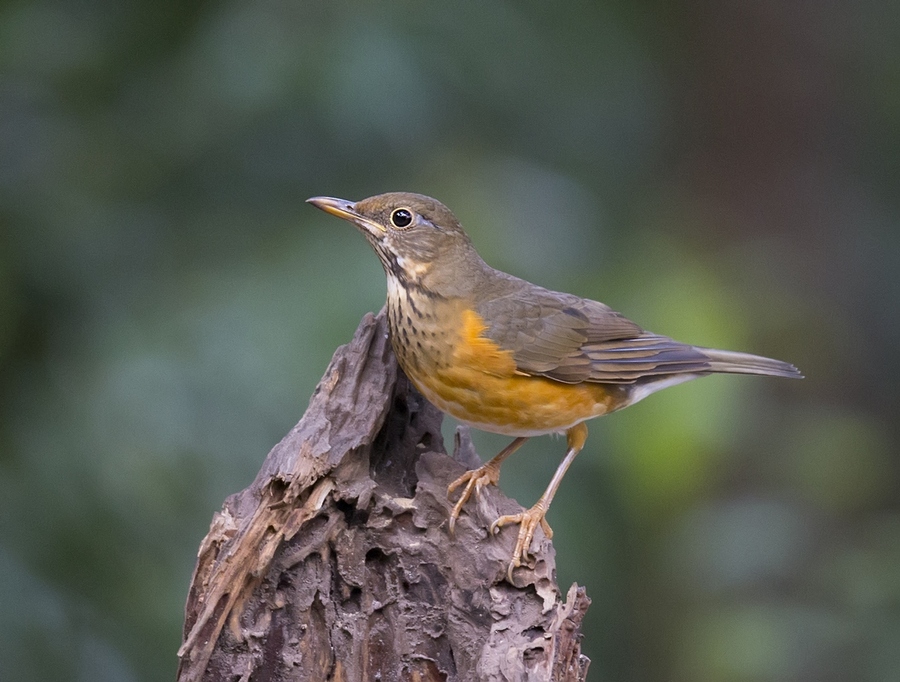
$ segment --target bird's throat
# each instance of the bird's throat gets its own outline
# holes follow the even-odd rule
[[[393,349],[400,365],[411,378],[420,373],[433,371],[449,364],[457,331],[448,321],[453,319],[454,302],[436,294],[412,279],[398,278],[389,272],[387,278],[387,299],[388,319]]]

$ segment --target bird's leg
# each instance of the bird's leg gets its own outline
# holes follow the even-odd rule
[[[517,437],[499,453],[487,463],[476,469],[467,471],[448,486],[448,496],[457,488],[465,483],[465,487],[459,499],[452,510],[449,521],[449,530],[453,534],[456,521],[464,505],[471,496],[473,490],[480,494],[481,488],[488,484],[497,485],[499,478],[500,466],[503,461],[521,447],[528,437]]]
[[[508,579],[512,584],[512,575],[514,568],[518,567],[527,555],[537,526],[541,525],[547,538],[552,537],[552,530],[544,517],[564,475],[574,459],[584,446],[589,431],[583,422],[567,430],[567,453],[558,467],[546,490],[532,508],[517,514],[501,516],[491,525],[491,533],[495,532],[502,526],[515,523],[519,523],[519,533],[507,573]]]

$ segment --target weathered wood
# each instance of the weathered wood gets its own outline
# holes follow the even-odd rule
[[[471,501],[460,518],[455,536],[448,535],[448,483],[478,462],[465,428],[457,431],[454,459],[444,453],[440,427],[442,415],[418,394],[395,364],[383,315],[365,317],[351,343],[337,350],[302,419],[270,453],[252,486],[226,500],[201,545],[187,603],[178,681],[223,680],[311,681],[478,680],[585,680],[589,660],[580,654],[580,623],[590,602],[582,588],[572,585],[564,601],[555,581],[554,551],[538,529],[533,566],[516,569],[513,585],[506,581],[506,569],[517,529],[511,527],[492,537],[486,530],[497,514],[518,512],[519,506],[492,487]]]

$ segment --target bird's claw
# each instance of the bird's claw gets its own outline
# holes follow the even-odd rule
[[[552,538],[553,532],[545,518],[547,507],[539,501],[532,508],[516,514],[501,516],[492,523],[489,531],[493,534],[505,525],[519,524],[519,530],[516,543],[507,572],[508,582],[513,583],[513,571],[529,558],[530,547],[536,530],[539,524],[547,538]]]
[[[499,467],[492,466],[490,462],[478,468],[467,471],[448,486],[448,496],[465,483],[465,486],[450,515],[448,527],[451,534],[454,533],[455,525],[463,507],[470,498],[473,490],[478,496],[485,485],[497,485],[499,478]]]

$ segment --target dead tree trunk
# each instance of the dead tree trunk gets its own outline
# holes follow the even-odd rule
[[[180,682],[231,680],[304,681],[585,680],[589,660],[580,653],[580,623],[590,602],[582,588],[572,585],[564,602],[555,580],[554,549],[541,533],[533,567],[516,570],[514,586],[505,580],[516,531],[514,527],[492,537],[486,531],[497,514],[519,511],[518,505],[491,488],[468,504],[453,536],[448,534],[447,483],[478,463],[465,429],[457,432],[454,459],[444,453],[440,427],[442,415],[418,394],[395,364],[383,315],[365,317],[351,343],[337,350],[301,421],[269,454],[253,484],[226,500],[201,545],[187,603],[178,677]]]

